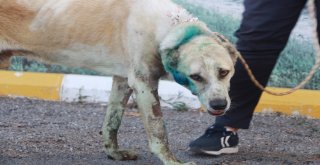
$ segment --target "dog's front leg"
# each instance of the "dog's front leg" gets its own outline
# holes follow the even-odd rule
[[[125,78],[114,76],[113,81],[111,93],[109,100],[106,117],[103,126],[103,128],[102,133],[103,131],[104,144],[106,148],[108,156],[110,159],[121,160],[135,160],[137,157],[135,153],[131,151],[125,150],[119,150],[118,142],[117,141],[117,134],[121,121],[124,112],[125,106],[126,105],[129,98],[132,93],[132,90],[128,85],[127,79]]]
[[[148,137],[150,150],[161,159],[165,165],[194,165],[194,163],[182,163],[177,160],[174,155],[170,152],[169,147],[167,135],[164,122],[162,118],[162,113],[160,107],[160,105],[157,88],[158,88],[158,80],[155,80],[149,77],[142,77],[141,73],[136,74],[130,83],[132,86],[136,95],[137,102],[139,111],[141,113],[141,117],[143,121]]]

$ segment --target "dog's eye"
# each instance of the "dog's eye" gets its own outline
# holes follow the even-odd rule
[[[226,77],[229,73],[231,71],[220,68],[219,71],[219,77],[222,78]]]
[[[204,81],[204,80],[201,76],[197,74],[192,74],[194,75],[190,75],[189,77],[194,80],[200,82]]]

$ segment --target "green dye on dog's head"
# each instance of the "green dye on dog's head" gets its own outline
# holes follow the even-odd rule
[[[211,103],[221,102],[223,100],[224,105],[218,107],[218,113],[210,113],[217,115],[221,114],[230,107],[230,98],[228,94],[231,78],[234,73],[234,64],[235,58],[234,54],[237,53],[236,49],[232,47],[232,45],[227,42],[223,42],[212,33],[208,32],[205,28],[194,25],[186,25],[170,32],[160,45],[160,53],[163,66],[166,72],[170,73],[176,82],[188,88],[192,93],[198,97],[203,106],[207,108],[209,111],[214,112],[216,107]]]
[[[187,26],[182,27],[184,28],[179,28],[170,33],[174,33],[174,38],[169,38],[167,42],[171,44],[166,49],[162,48],[161,52],[160,52],[163,65],[166,71],[170,73],[173,77],[176,82],[184,86],[189,87],[187,86],[192,86],[193,91],[196,91],[192,82],[188,76],[177,70],[178,65],[179,61],[179,55],[178,50],[180,46],[185,44],[187,43],[193,38],[203,33],[203,29],[196,25],[189,25]]]
[[[182,36],[175,44],[175,49],[182,45],[186,43],[191,39],[194,37],[199,35],[203,33],[202,32],[201,29],[197,26],[189,26],[185,28],[182,33],[184,33],[180,36]]]
[[[187,88],[195,95],[197,95],[197,90],[196,86],[192,80],[191,81],[190,77],[179,71],[176,69],[172,68],[171,67],[170,72],[173,77],[175,81],[181,85],[185,86]]]

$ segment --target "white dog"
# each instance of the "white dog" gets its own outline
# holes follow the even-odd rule
[[[136,95],[138,107],[148,135],[150,149],[167,165],[177,165],[181,164],[169,150],[167,135],[162,118],[157,90],[160,77],[168,73],[174,78],[176,82],[188,88],[193,94],[197,95],[203,106],[207,108],[209,113],[213,115],[222,115],[230,106],[230,99],[228,95],[229,82],[234,72],[234,65],[238,52],[230,43],[219,34],[211,32],[206,26],[169,0],[22,0],[0,0],[0,37],[1,67],[8,66],[8,58],[11,51],[19,51],[28,57],[37,58],[51,63],[94,70],[106,75],[114,75],[112,91],[103,128],[103,135],[108,156],[113,159],[122,160],[136,159],[136,155],[131,151],[119,150],[117,142],[117,133],[126,104],[133,91]]]

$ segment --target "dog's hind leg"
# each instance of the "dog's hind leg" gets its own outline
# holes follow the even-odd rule
[[[119,148],[117,140],[117,134],[125,108],[129,98],[132,93],[132,89],[128,86],[128,83],[126,78],[119,77],[117,76],[113,76],[113,81],[111,93],[109,100],[109,101],[102,132],[103,132],[104,144],[107,151],[108,157],[108,158],[118,160],[135,160],[137,157],[135,153],[131,151],[123,150],[119,150]]]
[[[11,51],[4,51],[0,53],[0,69],[5,69],[5,70],[9,69],[10,65],[10,60],[11,56],[12,56],[15,54]]]
[[[194,163],[182,163],[177,160],[174,155],[170,152],[167,134],[164,122],[162,118],[162,113],[160,107],[160,103],[158,93],[158,81],[148,77],[142,77],[142,73],[138,73],[131,79],[130,77],[130,86],[133,88],[136,95],[136,99],[138,106],[139,111],[147,133],[148,134],[149,146],[152,152],[156,155],[162,160],[165,165],[194,165]]]

